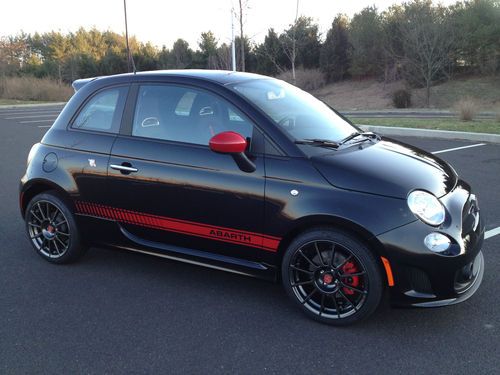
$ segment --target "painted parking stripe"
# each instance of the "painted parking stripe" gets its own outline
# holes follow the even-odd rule
[[[485,232],[485,234],[484,238],[487,239],[500,234],[500,227],[499,227],[492,229]]]
[[[470,148],[482,146],[487,145],[484,143],[480,143],[478,144],[470,145],[453,148],[436,151],[432,152],[432,154],[438,154],[453,151]]]
[[[19,123],[23,124],[32,123],[38,123],[53,122],[56,120],[54,119],[48,119],[44,120],[36,120],[20,121]]]
[[[49,128],[53,125],[46,125],[44,126],[38,126],[38,128]]]

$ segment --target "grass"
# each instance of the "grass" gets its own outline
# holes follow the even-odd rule
[[[435,86],[431,87],[431,106],[437,108],[452,108],[464,98],[468,98],[474,101],[477,110],[490,110],[498,106],[500,99],[500,76],[481,77],[473,77],[457,78]],[[425,89],[415,90],[415,107],[424,106]],[[421,98],[419,103],[417,97]]]
[[[457,119],[419,119],[397,118],[353,118],[350,120],[359,125],[371,125],[380,126],[399,127],[425,129],[441,130],[458,131],[479,133],[500,134],[500,123],[494,119],[469,121],[465,122]]]
[[[390,95],[395,91],[405,87],[404,82],[400,81],[386,84],[373,79],[347,81],[331,83],[310,92],[338,110],[371,109],[383,109],[394,108]],[[454,109],[459,101],[465,98],[471,98],[475,102],[477,111],[494,111],[500,107],[500,75],[495,76],[457,78],[431,87],[430,108],[441,109]],[[425,101],[425,88],[420,89],[412,89],[411,108],[426,108]]]
[[[311,91],[316,90],[326,85],[326,80],[324,75],[320,69],[309,69],[299,68],[295,70],[296,76],[296,86],[304,90]],[[292,71],[288,70],[278,75],[276,78],[280,79],[293,84]]]
[[[459,101],[456,105],[456,109],[458,114],[459,119],[463,121],[472,121],[476,115],[478,111],[477,109],[477,105],[474,99],[468,98],[464,98]]]
[[[71,86],[64,84],[59,85],[58,82],[48,78],[37,78],[29,76],[17,77],[2,77],[0,79],[0,100],[8,100],[8,104],[13,104],[11,100],[16,100],[22,102],[41,102],[66,101],[72,96],[73,92]]]

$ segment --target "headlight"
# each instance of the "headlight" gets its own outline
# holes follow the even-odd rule
[[[433,226],[437,226],[443,223],[445,216],[445,211],[443,206],[439,200],[433,195],[425,191],[415,190],[408,195],[407,202],[409,207],[412,212],[419,218],[426,223]]]

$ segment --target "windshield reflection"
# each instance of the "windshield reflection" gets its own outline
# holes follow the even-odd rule
[[[333,141],[338,141],[358,130],[350,124],[325,104],[311,95],[291,85],[277,79],[259,79],[233,84],[231,88],[249,100],[262,111],[279,127],[290,135],[296,140],[315,139],[321,139]]]

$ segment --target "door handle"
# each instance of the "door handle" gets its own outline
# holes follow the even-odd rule
[[[110,166],[111,169],[117,170],[124,174],[128,174],[134,172],[138,172],[138,169],[131,166],[130,163],[122,163],[122,165],[112,164]]]

